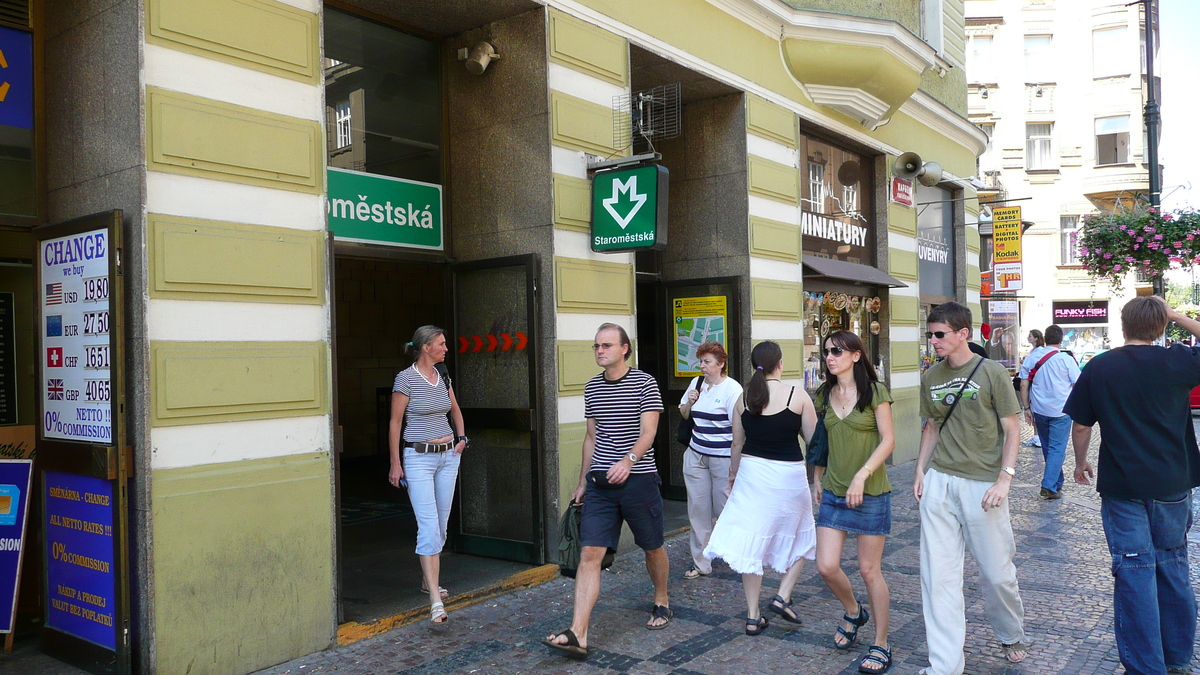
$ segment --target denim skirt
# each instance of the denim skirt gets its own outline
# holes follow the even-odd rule
[[[862,504],[855,508],[850,508],[844,497],[838,497],[829,490],[823,490],[821,501],[816,519],[816,527],[825,527],[862,535],[889,535],[891,527],[891,493],[887,492],[876,496],[864,495]]]

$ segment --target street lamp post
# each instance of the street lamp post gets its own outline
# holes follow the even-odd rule
[[[1158,157],[1158,142],[1160,114],[1154,75],[1154,54],[1155,30],[1157,13],[1155,0],[1138,0],[1138,4],[1143,5],[1145,17],[1145,46],[1147,89],[1147,94],[1143,117],[1147,133],[1146,160],[1149,166],[1149,199],[1151,207],[1158,209],[1160,205],[1161,189],[1161,170]],[[1164,278],[1161,274],[1153,277],[1153,293],[1165,297]]]

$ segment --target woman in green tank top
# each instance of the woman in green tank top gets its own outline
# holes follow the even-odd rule
[[[876,616],[875,640],[859,664],[860,673],[886,673],[893,661],[888,645],[890,594],[880,570],[885,540],[891,525],[891,487],[884,464],[895,448],[890,393],[880,381],[860,338],[850,331],[836,331],[825,340],[823,352],[828,374],[816,397],[817,409],[825,411],[823,420],[828,438],[828,452],[823,461],[816,461],[815,475],[822,488],[814,490],[820,508],[816,519],[818,572],[846,610],[833,640],[837,649],[848,649],[856,643],[858,630],[869,621],[871,612]],[[857,535],[858,567],[867,589],[870,611],[857,601],[849,579],[840,566],[843,547],[848,533]]]

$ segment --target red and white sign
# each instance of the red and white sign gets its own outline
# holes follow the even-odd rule
[[[890,200],[893,202],[908,207],[914,206],[914,190],[912,181],[896,177],[892,177]]]
[[[1004,292],[1005,291],[1015,291],[1022,290],[1023,286],[1023,268],[1020,262],[1013,263],[994,263],[992,271],[994,278],[994,291]]]
[[[47,349],[47,359],[46,364],[48,368],[57,368],[63,366],[63,357],[64,355],[62,347],[51,347]]]

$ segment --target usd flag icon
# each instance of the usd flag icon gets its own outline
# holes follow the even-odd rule
[[[63,295],[62,282],[56,283],[46,284],[46,305],[55,305],[62,304],[63,300]]]

